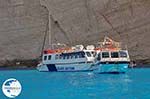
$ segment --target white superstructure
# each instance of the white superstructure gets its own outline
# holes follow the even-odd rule
[[[94,69],[94,60],[95,58],[93,54],[94,50],[88,50],[81,48],[83,49],[77,48],[79,49],[71,49],[73,48],[65,50],[60,49],[54,50],[48,50],[44,51],[42,59],[42,61],[39,65],[38,63],[37,69],[40,71],[89,71]]]

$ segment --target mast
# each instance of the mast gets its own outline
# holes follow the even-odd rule
[[[49,21],[47,21],[46,26],[46,30],[45,30],[43,42],[42,47],[41,53],[40,57],[42,57],[45,45],[46,41],[46,38],[49,32]],[[49,16],[49,15],[48,14],[48,16]]]
[[[41,5],[45,6],[47,8],[48,14],[48,18],[46,19],[48,19],[47,24],[46,28],[47,26],[46,31],[48,34],[45,36],[49,36],[47,37],[48,41],[48,45],[50,48],[51,50],[52,48],[52,20],[51,7],[49,4],[49,1],[47,0],[40,0]]]
[[[47,17],[46,28],[44,34],[43,42],[41,52],[40,58],[42,58],[44,49],[45,47],[47,37],[48,35],[48,46],[51,42],[51,37],[50,33],[51,27],[50,23],[51,23],[50,17],[49,13],[50,15],[49,9],[50,8],[47,9],[48,13]],[[46,0],[40,0],[40,4],[44,6],[46,8],[48,7],[46,5],[48,4]]]
[[[48,29],[49,27],[48,32],[49,35],[48,36],[48,44],[50,47],[51,50],[53,48],[52,43],[52,15],[49,15],[48,24]]]

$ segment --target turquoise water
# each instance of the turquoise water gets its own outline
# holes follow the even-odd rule
[[[0,84],[2,87],[2,84],[6,79],[11,78],[15,78],[21,82],[22,86],[22,90],[21,94],[17,97],[14,99],[150,99],[150,69],[146,69],[142,68],[144,69],[131,69],[125,74],[95,74],[88,72],[39,72],[35,70],[26,70],[6,71],[0,71]],[[8,99],[2,92],[2,90],[0,90],[0,99]]]

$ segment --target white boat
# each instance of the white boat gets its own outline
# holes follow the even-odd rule
[[[91,48],[92,47],[87,47],[89,48],[87,49],[83,49],[85,48],[81,45],[77,45],[74,47],[67,47],[65,46],[67,45],[58,43],[56,44],[52,44],[52,28],[55,23],[56,23],[51,15],[48,22],[44,38],[42,49],[41,60],[40,64],[38,64],[37,69],[37,70],[42,71],[88,71],[93,70],[94,59],[95,59],[93,54],[94,50],[88,49]],[[48,36],[49,46],[51,48],[44,51],[43,52],[46,40],[46,39]],[[57,23],[58,28],[60,28],[58,24],[60,23]],[[60,30],[61,32],[65,32],[61,29]],[[54,24],[51,24],[52,23]]]
[[[120,43],[114,41],[107,37],[105,37],[104,42],[101,42],[100,45],[102,46],[96,49],[98,54],[97,55],[97,60],[98,60],[96,64],[97,66],[97,70],[94,72],[103,73],[125,73],[128,69],[128,67],[130,63],[130,58],[128,52],[128,50],[122,50],[122,48],[120,48]]]
[[[45,50],[43,54],[42,61],[39,65],[38,63],[37,69],[40,71],[51,71],[49,72],[56,71],[61,71],[59,72],[64,71],[92,71],[94,68],[94,62],[95,58],[93,54],[94,52],[94,50],[82,49],[76,49],[79,47],[75,46],[77,47],[73,47],[70,49],[71,48],[63,49],[47,50]]]
[[[99,62],[97,62],[98,70],[97,68],[96,72],[101,73],[125,73],[128,69],[129,63],[130,65],[130,60],[129,55],[127,50],[118,50],[114,51],[106,50],[105,51],[101,51],[98,55],[98,58]]]

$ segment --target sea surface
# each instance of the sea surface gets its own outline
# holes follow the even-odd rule
[[[7,79],[12,78],[19,80],[22,86],[22,90],[21,94],[17,97],[14,99],[150,99],[150,68],[140,68],[138,69],[129,69],[128,73],[122,74],[95,74],[91,72],[39,72],[35,70],[4,70],[0,71],[0,85],[2,86],[3,82]],[[10,99],[5,96],[0,87],[0,99]]]

